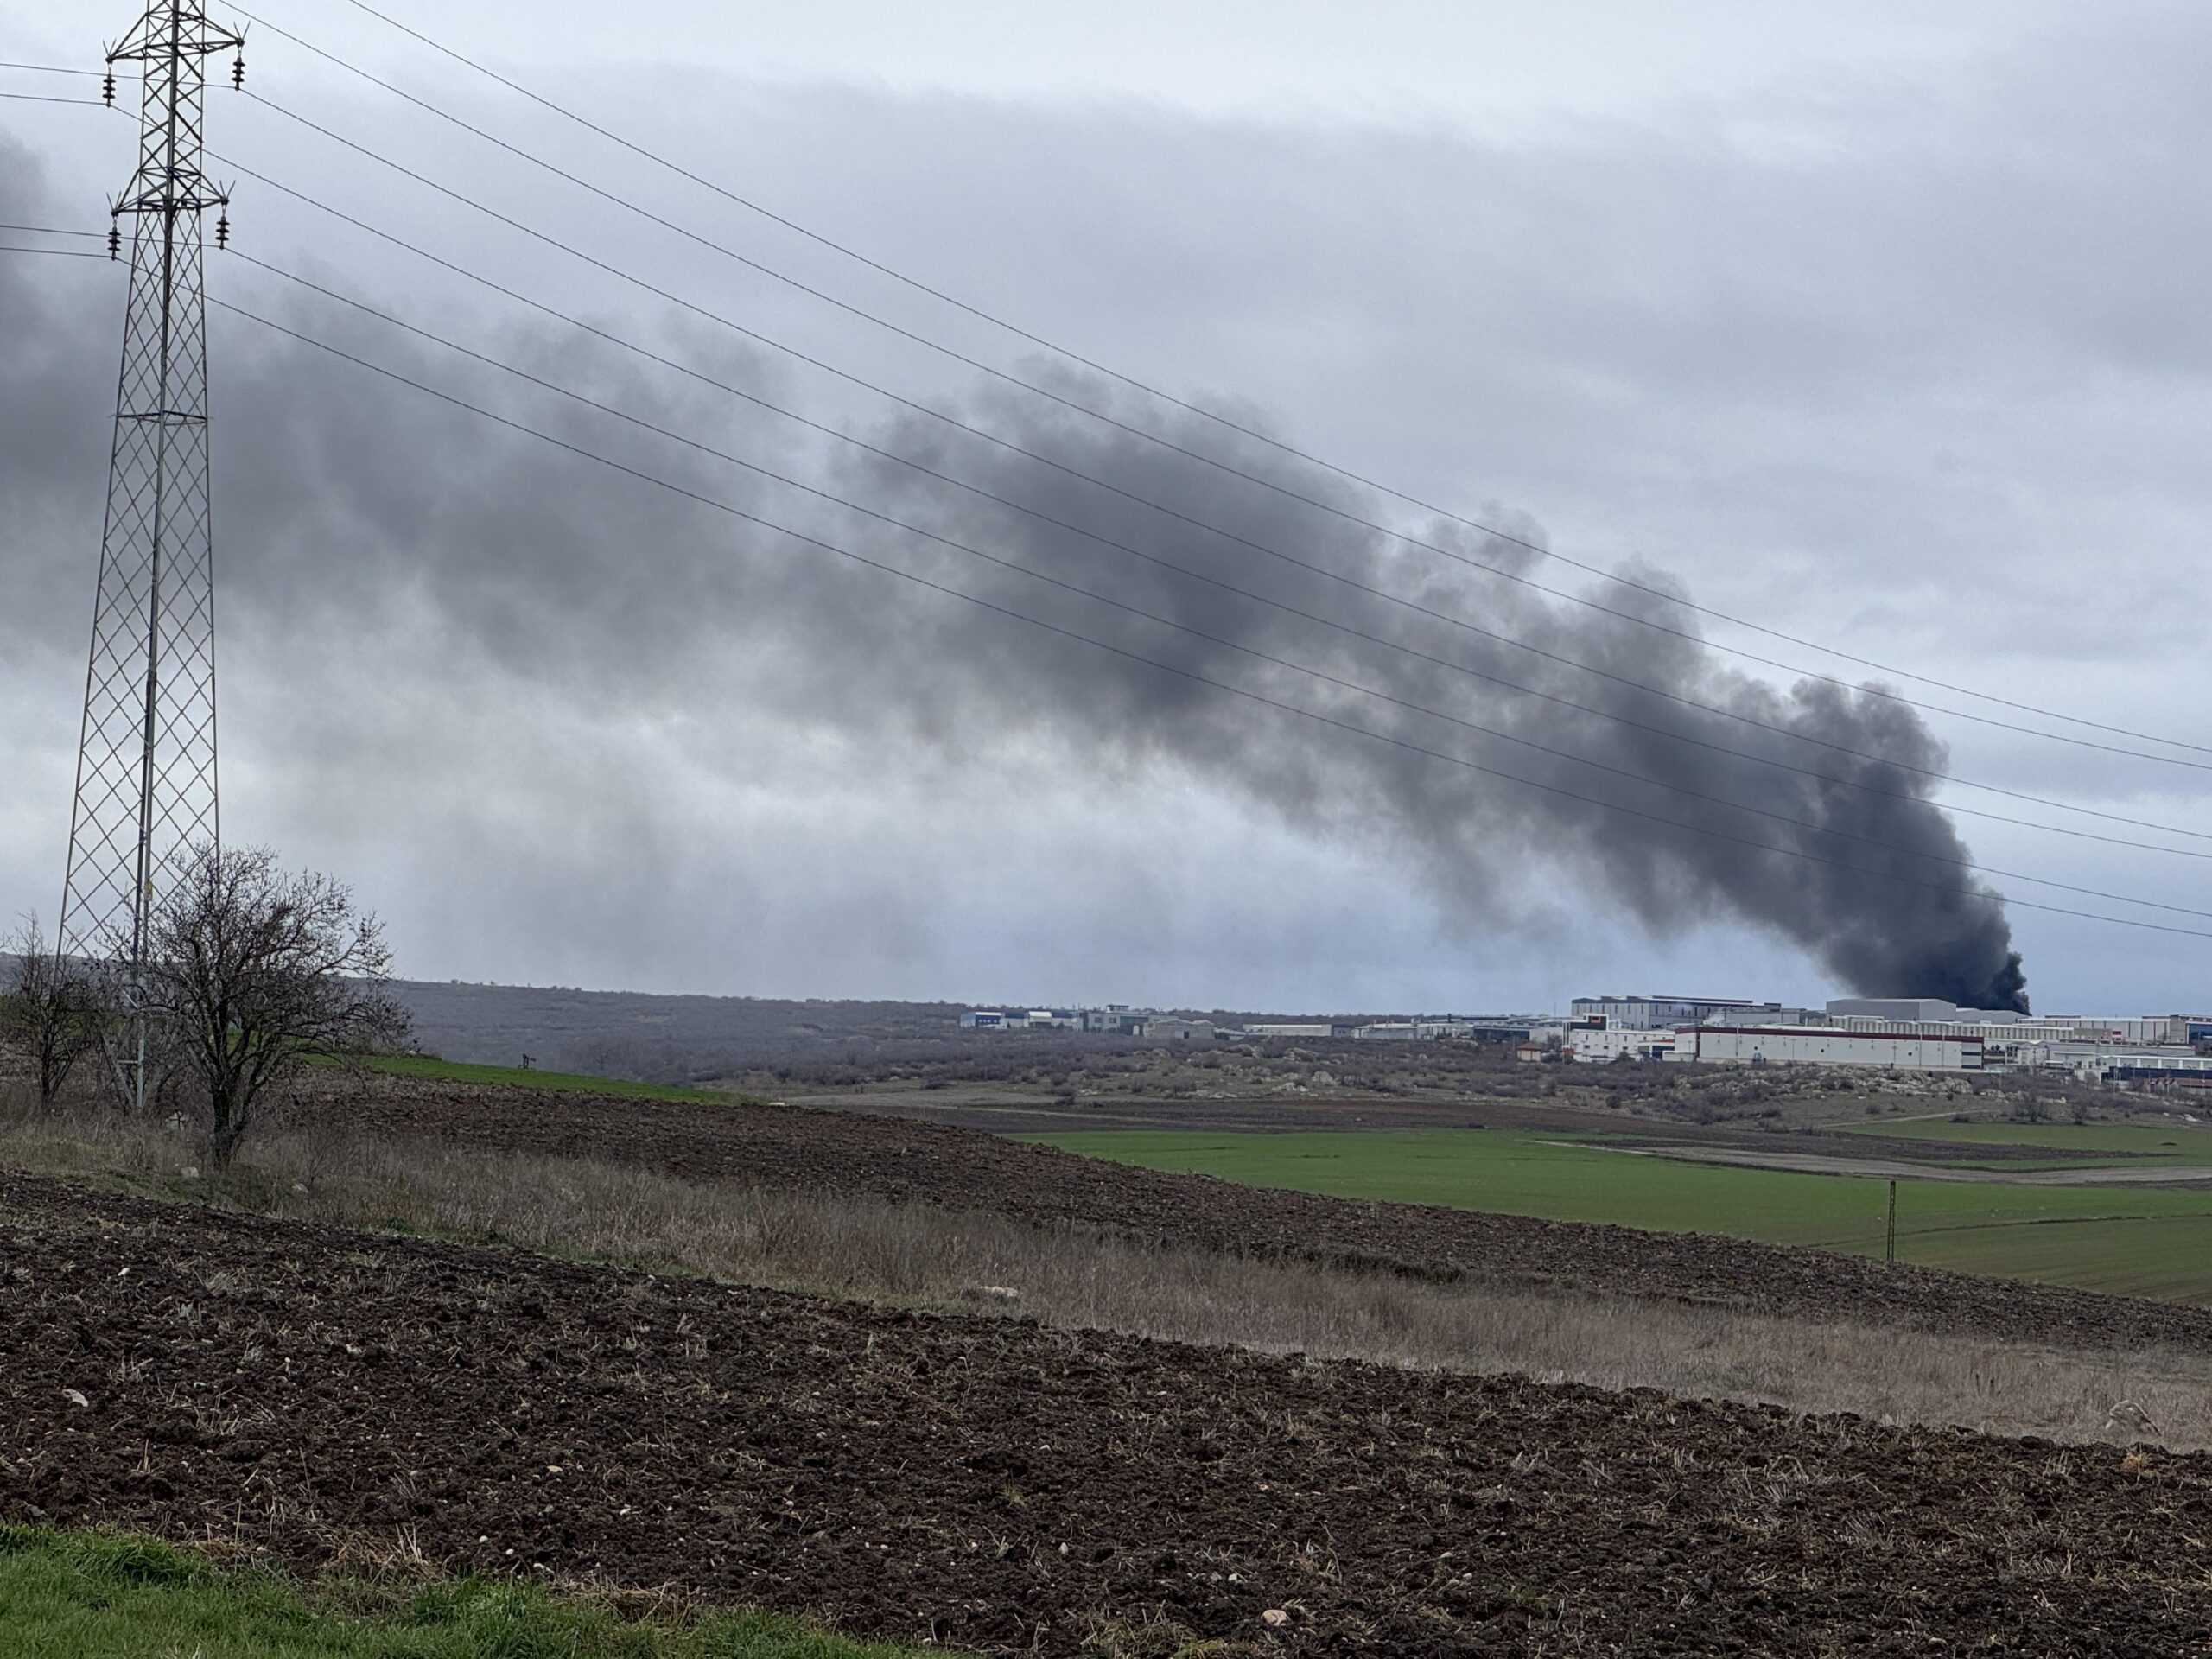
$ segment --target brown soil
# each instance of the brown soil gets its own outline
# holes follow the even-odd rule
[[[1170,1624],[1245,1652],[1307,1655],[2208,1654],[2212,1645],[2212,1459],[2007,1440],[1503,1379],[1440,1376],[881,1310],[179,1208],[0,1176],[0,1514],[231,1539],[305,1567],[410,1541],[436,1567],[606,1580],[827,1616],[857,1631],[995,1652],[1074,1656],[1103,1628]]]
[[[311,1108],[371,1134],[441,1139],[469,1147],[624,1160],[696,1177],[798,1191],[827,1191],[991,1211],[1042,1226],[1071,1223],[1192,1248],[1390,1272],[1444,1282],[1469,1280],[1521,1287],[1557,1287],[1735,1306],[1793,1318],[1848,1320],[2104,1350],[2164,1345],[2212,1351],[2212,1309],[2088,1294],[1702,1235],[1666,1234],[1432,1207],[1342,1199],[1122,1166],[933,1122],[735,1103],[715,1106],[378,1079]]]

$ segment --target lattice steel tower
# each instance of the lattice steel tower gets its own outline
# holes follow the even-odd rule
[[[142,983],[149,911],[168,857],[181,848],[219,838],[213,555],[203,258],[205,213],[226,211],[229,197],[202,173],[206,59],[235,53],[234,83],[243,80],[243,36],[209,22],[199,0],[151,0],[133,31],[108,52],[107,97],[113,101],[117,66],[135,65],[143,79],[139,161],[129,189],[111,204],[111,253],[119,257],[127,239],[130,272],[99,579],[96,598],[60,944],[63,952],[112,963],[132,988]],[[119,1062],[133,1106],[143,1108],[147,1084],[147,1030],[136,1010]],[[227,218],[219,218],[216,241],[227,239]]]

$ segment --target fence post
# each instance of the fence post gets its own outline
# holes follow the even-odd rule
[[[1896,1257],[1897,1182],[1893,1177],[1888,1183],[1886,1239],[1885,1243],[1885,1265],[1894,1266]]]

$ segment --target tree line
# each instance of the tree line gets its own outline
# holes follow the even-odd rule
[[[0,1043],[27,1070],[41,1111],[54,1112],[72,1093],[127,1108],[142,1094],[150,1109],[202,1131],[212,1166],[226,1166],[280,1085],[314,1061],[398,1047],[408,1036],[408,1016],[389,994],[391,956],[379,920],[359,908],[349,888],[324,874],[286,871],[267,849],[229,849],[207,844],[181,850],[168,861],[149,910],[143,948],[118,931],[91,954],[68,955],[29,918],[7,944],[8,963],[0,971]],[[124,1080],[143,1065],[147,1087],[133,1091]]]

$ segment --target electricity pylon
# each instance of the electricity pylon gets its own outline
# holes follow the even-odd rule
[[[108,53],[107,98],[114,99],[117,65],[135,65],[143,82],[138,167],[126,192],[111,203],[111,256],[120,257],[127,240],[130,270],[99,577],[96,598],[59,949],[107,963],[122,977],[128,1020],[117,1059],[131,1106],[143,1111],[148,1087],[149,1034],[142,1003],[149,915],[167,861],[179,849],[219,840],[214,607],[203,257],[205,213],[225,213],[229,198],[202,173],[207,58],[235,53],[234,84],[243,81],[243,35],[210,22],[198,0],[151,0],[134,29]],[[229,234],[226,216],[216,227],[219,245]]]

